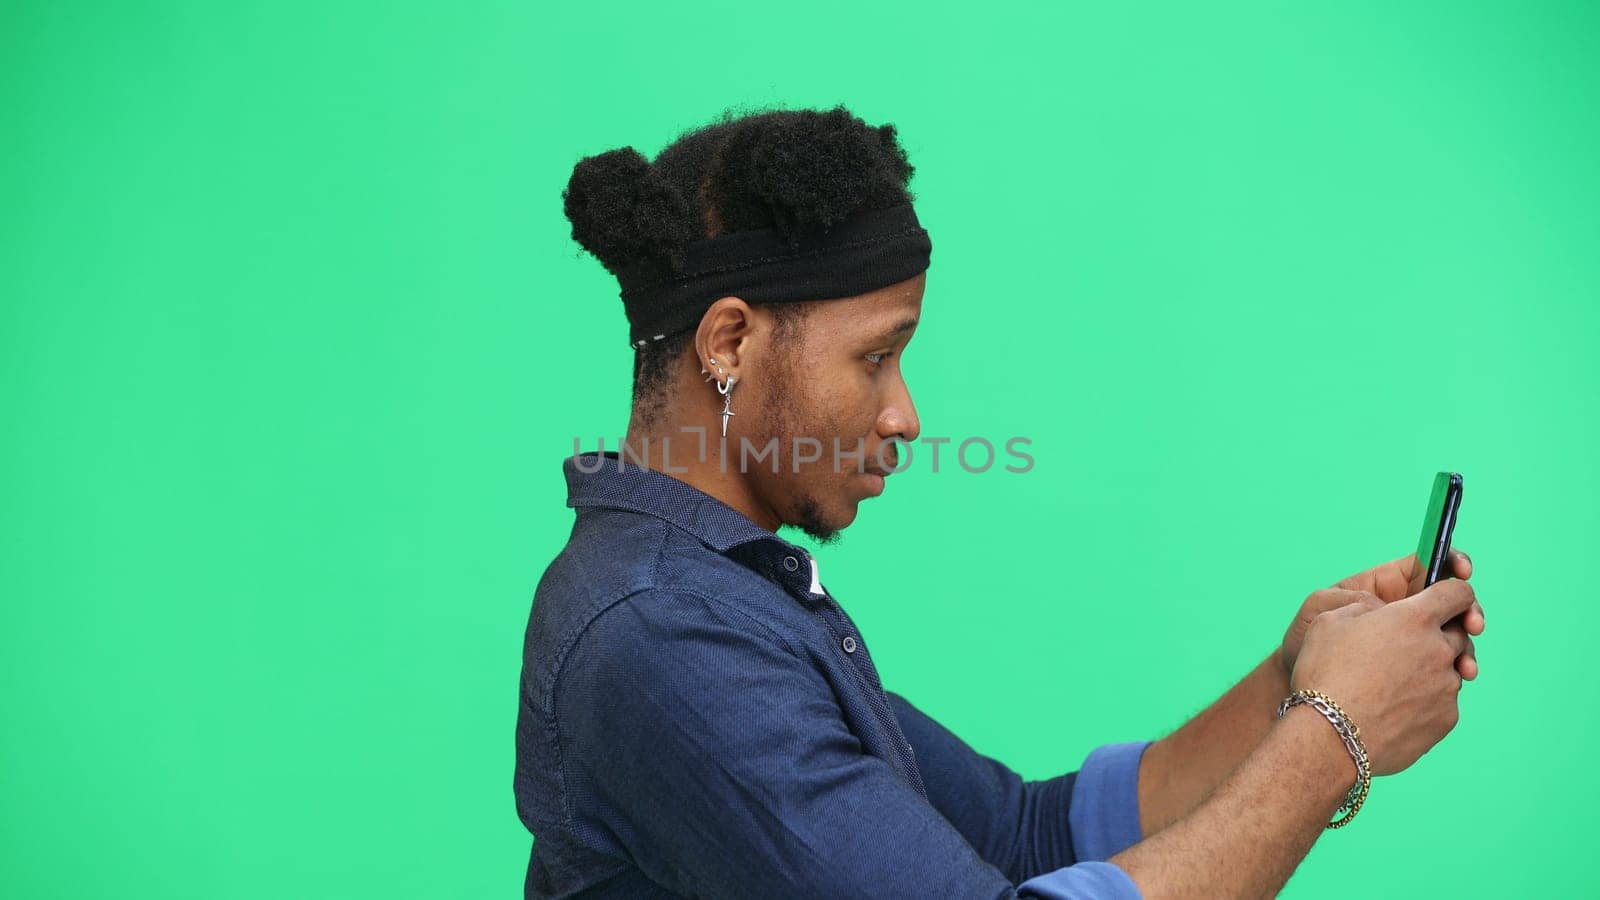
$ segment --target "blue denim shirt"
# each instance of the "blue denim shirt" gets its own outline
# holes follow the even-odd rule
[[[576,520],[570,538],[538,583],[525,639],[513,783],[519,816],[534,837],[525,884],[526,898],[810,897],[1138,898],[1136,885],[1107,858],[1141,839],[1135,785],[1145,741],[1104,745],[1091,752],[1078,771],[1032,782],[974,750],[899,694],[883,689],[863,635],[823,585],[812,555],[687,483],[606,452],[566,458],[563,467]]]

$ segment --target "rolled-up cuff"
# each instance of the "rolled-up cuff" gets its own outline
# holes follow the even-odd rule
[[[1021,883],[1017,888],[1019,897],[1045,898],[1043,900],[1142,900],[1142,895],[1137,886],[1124,870],[1112,863],[1100,861],[1087,861],[1042,874]]]
[[[1141,741],[1101,745],[1088,755],[1076,777],[1069,807],[1069,822],[1075,858],[1081,861],[1105,860],[1141,840],[1143,836],[1139,816],[1137,785],[1142,755],[1151,742]]]

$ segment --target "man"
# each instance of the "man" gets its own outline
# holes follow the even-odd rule
[[[898,362],[920,323],[931,241],[917,221],[907,186],[912,170],[891,126],[870,127],[840,107],[732,117],[682,136],[650,163],[629,147],[581,160],[563,196],[575,239],[618,276],[636,357],[633,411],[622,451],[577,454],[563,464],[576,521],[568,543],[540,579],[526,636],[514,785],[520,816],[535,837],[524,891],[530,897],[1219,897],[1267,895],[1279,889],[1336,811],[1357,812],[1371,776],[1403,770],[1455,725],[1460,682],[1477,674],[1472,638],[1484,628],[1464,554],[1451,560],[1457,577],[1426,589],[1410,555],[1311,593],[1290,624],[1281,648],[1195,719],[1162,740],[1103,744],[1072,773],[1032,782],[972,748],[880,682],[864,637],[821,581],[817,559],[775,532],[794,525],[825,544],[855,520],[860,501],[878,494],[921,428]]]

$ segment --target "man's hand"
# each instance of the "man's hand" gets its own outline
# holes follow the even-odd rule
[[[1286,631],[1279,653],[1279,661],[1285,676],[1292,672],[1310,623],[1320,614],[1358,602],[1374,608],[1414,595],[1422,590],[1426,572],[1414,553],[1407,555],[1344,578],[1331,587],[1313,592],[1305,601]],[[1469,635],[1476,636],[1483,632],[1486,623],[1482,607],[1474,600],[1466,613],[1447,624],[1445,630],[1459,632],[1465,639],[1465,649],[1455,661],[1456,672],[1465,680],[1473,680],[1478,672],[1474,645]],[[1451,574],[1466,581],[1472,575],[1472,563],[1466,553],[1452,548],[1450,555]]]
[[[1477,603],[1472,585],[1461,579],[1444,579],[1417,594],[1388,603],[1367,592],[1351,591],[1352,603],[1318,616],[1307,630],[1304,646],[1291,677],[1290,690],[1306,688],[1329,692],[1359,726],[1374,776],[1401,772],[1452,730],[1459,719],[1457,696],[1464,678],[1459,674],[1462,657],[1469,651],[1471,640],[1457,621]]]
[[[1280,647],[1266,656],[1228,692],[1179,729],[1149,746],[1142,760],[1138,785],[1141,826],[1146,835],[1160,831],[1197,807],[1256,748],[1276,720],[1270,713],[1287,693],[1311,623],[1324,613],[1353,606],[1342,615],[1381,610],[1421,592],[1425,573],[1410,554],[1343,579],[1333,586],[1310,594],[1291,623]],[[1457,649],[1451,678],[1472,679],[1479,673],[1471,638],[1484,630],[1484,614],[1473,593],[1464,611],[1438,629]],[[1464,581],[1472,575],[1472,563],[1465,553],[1451,551],[1451,573]]]
[[[1202,713],[1203,727],[1186,726],[1187,746],[1164,761],[1164,768],[1177,774],[1186,812],[1154,831],[1145,825],[1143,840],[1109,858],[1129,875],[1143,897],[1273,897],[1325,828],[1349,790],[1352,767],[1339,736],[1315,711],[1297,709],[1278,720],[1268,711],[1276,699],[1248,702],[1249,714],[1230,721],[1227,714]],[[1468,648],[1465,628],[1449,629],[1449,623],[1466,618],[1476,603],[1475,591],[1466,580],[1446,579],[1406,597],[1388,600],[1368,589],[1385,590],[1389,597],[1410,588],[1412,574],[1401,559],[1387,572],[1383,566],[1344,582],[1357,588],[1332,587],[1354,599],[1334,610],[1318,614],[1307,629],[1287,688],[1320,690],[1332,695],[1359,727],[1373,775],[1392,774],[1408,767],[1454,728],[1460,717],[1458,698],[1463,680],[1455,666]],[[1263,720],[1275,722],[1247,755],[1238,753],[1238,732],[1252,733]],[[1147,749],[1140,774],[1141,816],[1145,812],[1143,764],[1169,737]],[[1230,770],[1218,765],[1223,755],[1243,756]],[[1231,751],[1220,754],[1205,742],[1206,733]],[[1278,663],[1268,656],[1255,671],[1269,673]],[[1238,687],[1218,703],[1252,693]],[[1204,778],[1194,773],[1196,759],[1204,766]],[[1161,815],[1169,815],[1173,803],[1168,798]]]

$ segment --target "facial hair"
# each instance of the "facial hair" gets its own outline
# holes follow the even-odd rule
[[[810,418],[797,408],[794,398],[800,394],[793,389],[798,374],[787,361],[773,372],[774,379],[760,420],[764,433],[778,437],[780,456],[784,470],[793,472],[794,437],[798,436],[804,420]],[[814,496],[803,488],[797,486],[791,500],[793,521],[785,523],[801,530],[819,544],[827,545],[837,543],[841,536],[841,529],[827,523],[821,505]]]

